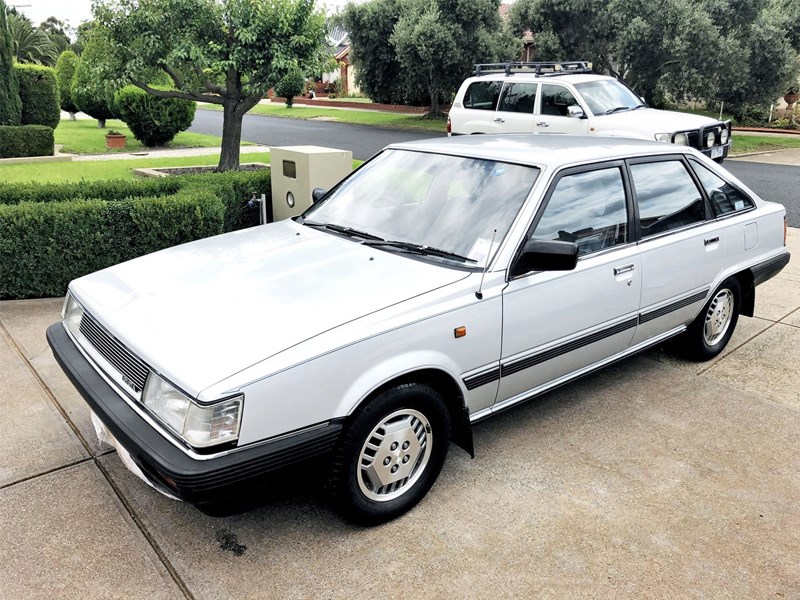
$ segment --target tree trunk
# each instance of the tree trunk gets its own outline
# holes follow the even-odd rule
[[[224,108],[221,156],[218,166],[218,171],[225,171],[238,169],[240,162],[240,150],[242,127],[242,120],[245,112],[240,112],[241,104],[236,100],[225,99],[223,106]]]
[[[106,119],[97,119],[98,128],[103,129],[107,128],[106,127]]]
[[[429,87],[429,93],[431,97],[431,102],[430,109],[426,116],[429,118],[438,118],[443,116],[440,105],[439,100],[439,90],[437,85],[435,89]]]
[[[71,121],[76,121],[76,113],[74,112],[69,112],[69,116]]]

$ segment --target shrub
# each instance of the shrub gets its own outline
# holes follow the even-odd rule
[[[292,66],[285,75],[278,83],[275,87],[275,90],[278,95],[286,98],[286,104],[291,109],[293,97],[302,93],[305,83],[305,78],[300,70],[297,66]]]
[[[98,120],[99,128],[105,128],[105,120],[116,116],[113,110],[113,95],[107,88],[107,76],[108,67],[106,60],[109,51],[107,42],[103,36],[103,32],[96,28],[91,34],[77,65],[71,85],[71,94],[74,103],[81,111]]]
[[[99,199],[117,201],[132,197],[163,196],[176,193],[187,186],[179,177],[167,177],[165,178],[145,178],[134,180],[110,180],[84,181],[77,183],[42,184],[32,183],[0,183],[0,205],[10,205],[26,202],[59,202],[81,198]]]
[[[60,56],[56,65],[56,77],[58,82],[60,95],[60,105],[61,109],[67,112],[72,113],[78,112],[78,108],[75,104],[72,97],[71,86],[78,61],[77,55],[72,50],[65,50]]]
[[[118,90],[114,96],[114,108],[121,119],[128,125],[136,139],[148,147],[165,145],[174,139],[177,134],[189,128],[195,116],[196,103],[188,100],[173,98],[162,98],[154,96],[135,86],[131,85]]]
[[[0,284],[0,299],[57,296],[63,295],[70,280],[111,265],[156,250],[222,232],[224,208],[221,201],[210,191],[191,189],[170,196],[116,201],[75,199],[68,202],[28,203],[0,206],[0,271],[4,272]]]
[[[0,0],[0,126],[8,125],[15,126],[20,125],[21,113],[21,105],[19,95],[19,87],[16,73],[13,67],[12,48],[12,39],[7,25],[6,14],[6,6],[3,0]]]
[[[49,67],[26,64],[16,64],[15,68],[19,82],[20,97],[22,104],[21,125],[43,125],[56,129],[60,120],[60,104],[58,86],[55,69]]]
[[[28,125],[24,126],[0,126],[0,158],[5,158],[39,156],[49,156],[54,154],[54,130],[50,127],[39,125]]]

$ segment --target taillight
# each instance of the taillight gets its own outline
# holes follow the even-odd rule
[[[452,127],[451,123],[451,119],[449,115],[448,114],[447,121],[447,126],[446,128],[448,135],[451,134]]]

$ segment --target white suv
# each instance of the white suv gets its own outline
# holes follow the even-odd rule
[[[450,135],[501,133],[550,133],[586,135],[600,135],[651,140],[690,146],[720,162],[729,154],[731,121],[723,122],[697,115],[649,108],[641,98],[622,82],[614,78],[593,73],[590,63],[580,61],[542,63],[511,63],[475,65],[475,76],[463,81],[449,114],[448,131]]]

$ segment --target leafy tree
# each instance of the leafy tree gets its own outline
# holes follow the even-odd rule
[[[314,0],[151,0],[147,2],[132,0],[99,0],[94,8],[97,21],[108,30],[119,79],[128,81],[156,97],[176,98],[220,104],[224,109],[222,143],[219,170],[238,169],[243,115],[264,97],[268,89],[276,85],[294,63],[307,72],[313,72],[321,60],[325,34],[324,14],[314,11]],[[146,72],[162,68],[172,79],[174,90],[160,90],[147,85]]]
[[[45,32],[34,28],[28,19],[15,14],[11,13],[8,16],[8,23],[11,34],[13,55],[17,62],[50,65],[55,64],[59,54],[56,46]]]
[[[19,125],[21,117],[21,104],[19,96],[19,85],[16,73],[13,67],[12,42],[6,19],[6,6],[4,0],[0,0],[0,125]]]
[[[403,100],[413,102],[426,99],[431,105],[430,116],[441,116],[440,102],[449,98],[464,78],[470,74],[474,63],[517,58],[520,48],[519,40],[504,33],[499,16],[499,0],[372,0],[361,5],[349,4],[340,17],[350,36],[359,86],[375,100],[387,101]]]
[[[66,50],[61,53],[55,68],[57,80],[59,85],[60,95],[60,105],[61,109],[69,113],[71,120],[75,120],[75,113],[79,110],[72,97],[71,85],[77,67],[78,61],[77,55],[72,50]]]
[[[534,30],[538,60],[588,59],[594,62],[596,70],[623,78],[652,104],[658,106],[673,101],[695,100],[722,101],[735,105],[772,101],[797,71],[796,60],[800,34],[798,1],[794,0],[614,0],[604,3],[587,0],[518,0],[510,11],[509,23],[512,30],[519,33],[526,29]]]
[[[69,28],[68,24],[60,20],[53,16],[50,16],[38,26],[38,30],[46,33],[56,47],[59,54],[64,52],[70,46],[71,42],[68,32]]]
[[[111,65],[108,59],[110,50],[107,38],[102,30],[97,30],[92,32],[82,55],[77,65],[71,85],[71,93],[73,101],[80,110],[98,120],[98,128],[105,128],[105,121],[115,116],[113,109],[113,85],[109,82],[113,79]]]
[[[291,108],[294,97],[302,93],[306,80],[301,70],[296,66],[292,66],[275,87],[275,90],[278,95],[285,98],[287,108]]]
[[[348,3],[338,18],[348,33],[351,44],[351,61],[355,68],[358,87],[375,102],[391,104],[414,100],[405,93],[402,80],[402,67],[394,49],[388,42],[400,17],[402,0],[373,0],[359,5]]]

